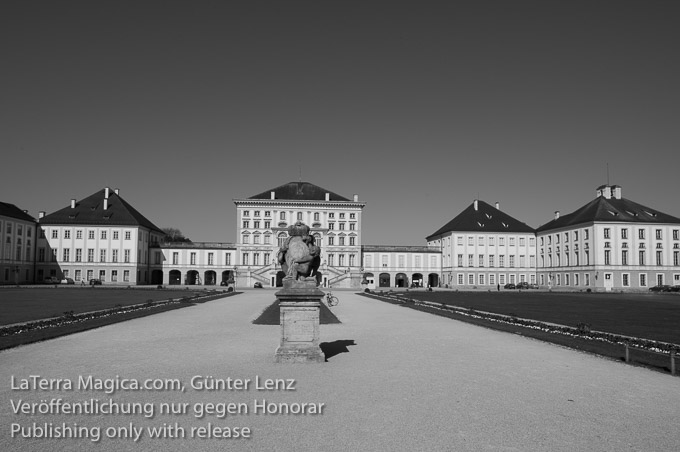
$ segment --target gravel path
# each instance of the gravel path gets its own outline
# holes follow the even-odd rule
[[[250,324],[274,299],[273,291],[255,290],[231,297],[44,342],[0,352],[0,451],[151,451],[158,450],[181,451],[347,451],[667,451],[679,449],[680,379],[507,333],[497,332],[366,298],[347,292],[336,292],[342,303],[333,309],[343,324],[321,326],[321,341],[355,340],[356,344],[322,364],[298,365],[274,363],[273,355],[279,340],[279,327]],[[120,405],[136,403],[154,413],[106,415],[15,414],[11,401],[48,402],[54,398],[66,403],[96,399],[103,404],[110,399]],[[178,379],[186,391],[82,391],[77,388],[79,376],[105,379]],[[10,438],[13,427],[28,433],[34,423],[38,426],[87,427],[90,434],[101,436],[97,443],[88,438],[46,439]],[[74,388],[12,390],[32,375],[72,381]],[[191,380],[210,382],[249,378],[249,390],[202,391],[191,387]],[[200,427],[250,427],[252,438],[198,438]],[[263,400],[295,409],[322,410],[322,414],[262,414],[254,411]],[[148,428],[165,426],[182,428],[186,437],[159,439],[149,437]],[[295,391],[256,389],[256,380],[294,380]],[[131,426],[141,432],[140,439],[106,437],[107,427],[114,436],[128,435]],[[164,402],[185,414],[160,414],[159,409]],[[229,403],[246,415],[219,413]],[[196,418],[196,406],[218,411]]]

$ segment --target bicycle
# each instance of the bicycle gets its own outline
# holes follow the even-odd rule
[[[333,293],[329,291],[326,295],[326,302],[329,307],[337,306],[339,303],[339,299],[331,294]]]

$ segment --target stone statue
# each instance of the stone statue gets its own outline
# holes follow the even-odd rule
[[[278,252],[277,259],[286,275],[294,280],[311,278],[315,279],[318,287],[321,281],[321,275],[318,271],[320,264],[320,249],[315,243],[315,238],[309,234],[310,228],[302,222],[298,221],[293,225],[289,226],[288,231],[289,236],[285,241],[283,245]]]

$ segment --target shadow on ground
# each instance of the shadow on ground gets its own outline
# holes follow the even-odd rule
[[[319,344],[320,347],[325,356],[325,360],[326,362],[332,357],[341,353],[348,353],[349,351],[348,346],[356,345],[356,342],[353,340],[338,340],[331,342],[324,342]]]
[[[279,302],[277,299],[261,313],[259,317],[251,323],[259,325],[280,325],[280,315]],[[320,319],[319,317],[320,324],[341,324],[340,320],[336,317],[324,303],[320,303]]]

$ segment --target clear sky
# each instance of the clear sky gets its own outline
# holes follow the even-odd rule
[[[555,209],[567,214],[594,198],[596,187],[609,181],[622,186],[624,197],[675,216],[680,216],[678,148],[680,137],[680,1],[664,1],[360,1],[12,1],[4,1],[0,21],[0,138],[1,160],[0,199],[28,210],[35,218],[40,210],[50,213],[107,186],[121,189],[120,194],[159,227],[177,227],[193,241],[236,241],[236,209],[233,202],[300,178],[349,198],[356,193],[364,202],[364,244],[424,245],[425,238],[479,198],[536,228],[552,219]]]

